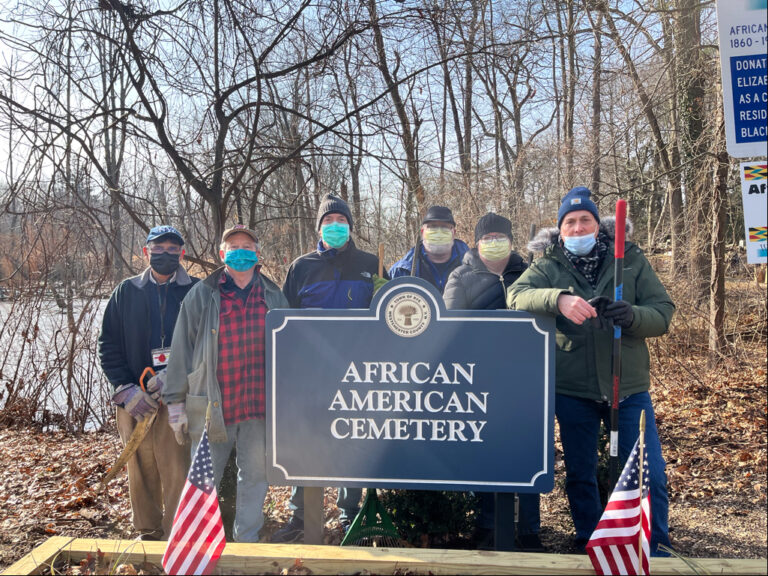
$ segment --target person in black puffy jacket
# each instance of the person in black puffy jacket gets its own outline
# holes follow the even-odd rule
[[[500,215],[489,213],[479,219],[475,229],[476,247],[465,254],[462,264],[451,273],[448,279],[443,296],[447,309],[483,310],[506,309],[506,291],[522,274],[527,267],[522,257],[512,249],[511,222]],[[543,548],[539,536],[540,523],[538,494],[523,494],[519,496],[518,549],[542,552]],[[478,544],[484,548],[492,548],[494,519],[494,494],[489,492],[476,493],[479,499],[478,522]],[[500,493],[495,498],[514,498],[514,494]]]
[[[477,222],[475,233],[477,247],[464,254],[462,264],[451,273],[448,279],[443,297],[447,308],[475,310],[506,309],[506,289],[514,283],[527,267],[521,256],[511,248],[511,224],[509,220],[493,213],[488,213]]]

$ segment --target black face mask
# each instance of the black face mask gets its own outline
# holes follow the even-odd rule
[[[150,259],[150,265],[153,270],[164,277],[172,274],[178,269],[180,258],[180,254],[170,254],[166,252],[158,254],[151,254]]]

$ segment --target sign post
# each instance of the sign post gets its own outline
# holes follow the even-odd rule
[[[768,90],[766,53],[768,48],[767,0],[717,0],[717,9],[727,148],[729,154],[735,158],[765,157],[768,139]]]

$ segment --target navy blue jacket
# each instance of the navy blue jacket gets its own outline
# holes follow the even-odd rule
[[[450,259],[445,263],[439,265],[440,269],[428,259],[423,245],[419,242],[420,253],[417,268],[417,276],[428,281],[443,293],[448,278],[451,272],[461,265],[464,254],[468,252],[469,248],[467,244],[461,240],[455,238]],[[410,276],[413,266],[415,247],[412,247],[401,260],[392,265],[389,271],[390,276],[394,278],[405,276]]]
[[[115,388],[128,383],[138,384],[142,373],[147,366],[152,366],[151,350],[153,346],[159,346],[160,342],[152,343],[153,322],[159,324],[158,312],[152,314],[152,310],[159,310],[159,306],[153,305],[150,299],[157,296],[157,285],[150,280],[150,267],[141,274],[122,281],[113,292],[106,306],[102,322],[102,327],[98,342],[98,351],[102,369],[110,383]],[[169,347],[182,300],[191,288],[200,279],[189,276],[180,265],[174,280],[168,287],[164,319],[165,347]]]
[[[297,258],[290,266],[282,290],[292,308],[318,308],[337,309],[368,308],[374,292],[373,277],[378,271],[378,258],[374,255],[357,249],[353,241],[349,240],[345,250],[325,249],[320,241],[317,250]]]

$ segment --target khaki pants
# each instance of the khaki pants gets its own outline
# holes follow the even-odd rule
[[[174,434],[168,422],[168,411],[166,405],[161,405],[155,421],[136,452],[128,461],[127,465],[129,489],[134,528],[141,533],[153,533],[158,537],[168,538],[176,510],[190,464],[190,451],[188,445],[181,446],[176,442]],[[130,413],[118,406],[116,415],[118,433],[125,446],[137,423]]]

